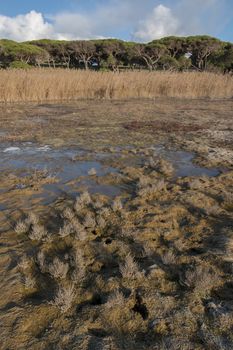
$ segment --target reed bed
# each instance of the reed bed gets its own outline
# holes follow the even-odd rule
[[[24,102],[33,101],[37,102],[46,101],[62,101],[82,99],[116,99],[139,98],[173,97],[180,98],[233,98],[233,77],[229,75],[224,75],[212,73],[186,72],[182,73],[174,72],[149,72],[145,71],[135,72],[123,72],[119,73],[56,69],[33,69],[29,70],[0,70],[0,102]]]

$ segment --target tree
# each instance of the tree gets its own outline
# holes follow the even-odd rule
[[[1,56],[2,60],[6,66],[10,64],[11,62],[15,61],[19,61],[26,64],[36,64],[37,60],[38,59],[43,57],[46,58],[47,56],[47,52],[41,48],[37,46],[27,43],[18,43],[11,40],[2,39],[4,40],[0,40]]]
[[[179,69],[180,71],[187,70],[192,66],[192,62],[190,58],[189,58],[184,55],[182,56],[177,60],[179,65]]]
[[[174,71],[179,69],[180,67],[179,63],[177,59],[168,55],[164,56],[163,55],[159,61],[159,66],[164,70]]]
[[[96,49],[95,44],[91,41],[86,41],[82,40],[84,41],[72,41],[71,44],[71,50],[74,56],[74,57],[78,63],[78,64],[83,63],[86,70],[90,69],[89,68],[89,66],[92,60],[96,55]]]
[[[62,41],[59,46],[58,49],[58,55],[63,64],[64,64],[69,70],[72,57],[73,51],[72,44],[69,42]]]
[[[4,68],[12,66],[22,67],[35,66],[47,66],[73,68],[77,68],[83,66],[86,70],[91,66],[96,68],[103,67],[118,72],[119,66],[130,67],[145,67],[150,70],[160,69],[167,70],[185,70],[193,68],[200,70],[210,70],[226,72],[233,70],[233,44],[224,42],[209,36],[193,36],[185,38],[181,37],[170,36],[159,40],[155,40],[147,44],[128,42],[116,39],[107,39],[84,41],[64,41],[44,39],[20,43],[10,40],[4,39],[0,40],[0,66]]]
[[[211,57],[211,60],[213,64],[221,69],[224,73],[231,72],[233,71],[233,44],[229,43],[226,43],[223,48],[221,52],[219,52]]]
[[[72,54],[71,45],[69,41],[64,41],[45,39],[40,39],[42,40],[38,40],[29,42],[30,43],[44,49],[48,54],[48,60],[47,62],[49,66],[53,66],[54,68],[58,65],[66,66],[68,69],[70,66],[71,56]]]
[[[126,43],[121,40],[113,39],[105,39],[101,40],[97,40],[93,41],[95,45],[96,49],[96,56],[99,62],[103,64],[104,61],[107,65],[107,67],[114,71],[116,71],[121,63],[123,63],[125,57],[126,51]]]
[[[167,48],[163,45],[155,41],[151,43],[146,45],[142,44],[139,44],[135,45],[134,49],[135,51],[135,55],[143,60],[149,70],[151,71],[157,67],[159,61],[167,52]]]
[[[204,70],[207,68],[208,60],[211,55],[215,54],[221,50],[223,46],[223,43],[219,40],[218,39],[207,36],[196,36],[192,37],[192,36],[187,38],[187,46],[188,50],[192,53],[192,57],[191,57],[193,65],[200,70]]]
[[[159,40],[158,42],[163,45],[165,45],[168,50],[168,53],[172,58],[176,58],[177,59],[182,56],[187,52],[187,49],[186,38],[182,37],[169,36],[171,37],[166,37]]]

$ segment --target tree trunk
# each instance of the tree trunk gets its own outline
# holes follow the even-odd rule
[[[89,69],[88,62],[89,61],[85,60],[84,61],[85,70],[88,70]]]

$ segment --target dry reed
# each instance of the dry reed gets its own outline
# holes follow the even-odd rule
[[[138,98],[172,97],[183,98],[233,98],[233,77],[229,75],[224,75],[205,72],[204,73],[192,72],[177,73],[165,72],[121,72],[123,73],[84,71],[79,70],[49,69],[33,69],[29,70],[0,70],[0,102],[55,101],[83,99],[115,99]]]

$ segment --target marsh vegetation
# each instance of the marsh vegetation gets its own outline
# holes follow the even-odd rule
[[[2,349],[9,349],[137,349],[196,349],[231,349],[233,345],[232,331],[233,327],[233,264],[233,179],[232,100],[222,100],[142,99],[123,101],[81,101],[57,105],[53,104],[1,105],[1,120],[3,126],[0,149],[2,164],[0,187],[0,251],[1,287],[0,310]],[[43,193],[49,190],[53,191],[52,201],[44,201]],[[40,168],[43,163],[47,169]]]
[[[124,72],[118,73],[110,72],[78,71],[59,69],[46,69],[14,70],[0,70],[0,102],[31,102],[64,101],[86,99],[104,99],[115,100],[133,98],[152,98],[165,97],[188,98],[208,98],[212,99],[221,98],[232,98],[233,94],[233,80],[232,76],[206,72],[202,73],[195,72],[150,72],[146,71],[136,72]]]

